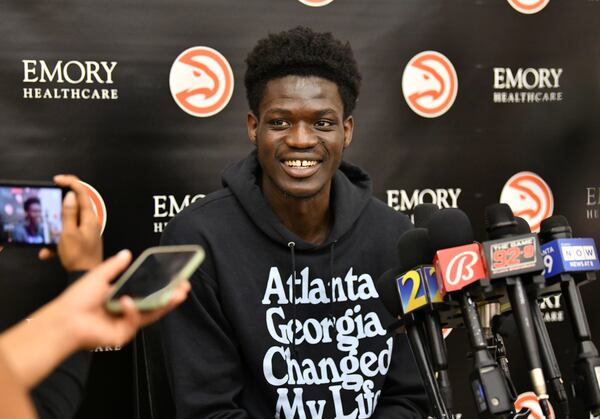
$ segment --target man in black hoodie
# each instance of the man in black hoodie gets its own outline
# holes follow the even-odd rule
[[[409,219],[372,197],[369,177],[358,168],[342,160],[343,150],[352,143],[353,112],[361,78],[350,47],[329,35],[300,27],[262,39],[248,56],[245,82],[250,109],[247,119],[248,136],[256,149],[246,158],[226,170],[223,177],[224,188],[189,206],[171,221],[163,235],[162,244],[200,243],[207,251],[207,259],[193,277],[190,298],[162,323],[168,373],[179,419],[220,418],[423,418],[427,408],[426,395],[405,337],[393,337],[384,329],[392,320],[379,301],[374,281],[387,269],[397,264],[395,242],[411,225]]]

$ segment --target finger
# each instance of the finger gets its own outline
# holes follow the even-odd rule
[[[148,311],[141,313],[141,325],[142,327],[152,323],[156,321],[173,309],[168,305],[167,305],[160,308]]]
[[[56,252],[48,248],[43,248],[39,251],[38,256],[38,258],[41,260],[47,260],[52,258],[56,256]]]
[[[129,341],[135,334],[142,324],[142,315],[136,307],[131,297],[127,296],[123,296],[119,300],[122,310],[122,315],[114,320],[118,326],[114,337],[117,341],[118,345],[122,345]]]
[[[61,186],[70,188],[75,193],[80,211],[80,219],[82,223],[90,223],[92,222],[97,223],[97,218],[93,210],[91,200],[86,186],[81,183],[80,179],[73,175],[58,175],[54,177],[54,181]]]
[[[174,291],[170,299],[169,304],[173,308],[180,304],[186,299],[188,294],[191,289],[191,286],[188,280],[178,285],[178,286]]]
[[[62,219],[63,229],[67,231],[74,231],[77,229],[78,209],[77,202],[75,194],[71,191],[68,191],[63,201],[62,208]]]
[[[142,314],[142,324],[146,325],[154,322],[165,315],[171,311],[185,300],[190,289],[188,281],[186,281],[179,285],[173,292],[167,304],[162,307]]]
[[[131,260],[131,252],[128,250],[123,250],[111,257],[85,275],[88,278],[92,277],[98,280],[108,283],[113,279],[128,266]]]

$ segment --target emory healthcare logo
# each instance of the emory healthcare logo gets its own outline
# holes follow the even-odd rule
[[[198,117],[207,117],[217,114],[227,105],[232,95],[234,86],[233,72],[228,62],[222,54],[212,48],[201,46],[190,48],[181,53],[174,62],[171,68],[169,79],[170,88],[173,98],[180,108],[190,115]]]
[[[516,10],[521,13],[526,14],[534,14],[540,11],[547,6],[550,0],[508,0],[508,3]]]
[[[440,116],[449,110],[456,98],[458,87],[458,80],[456,72],[452,64],[447,57],[436,51],[424,51],[414,56],[407,65],[404,71],[402,79],[402,88],[405,99],[410,108],[420,116],[431,118]]]
[[[530,225],[532,232],[538,232],[542,221],[552,215],[553,211],[553,195],[551,190],[547,183],[539,176],[532,172],[524,171],[513,175],[506,183],[501,193],[500,202],[508,204],[512,208],[514,215],[525,219]]]
[[[298,0],[302,3],[308,6],[315,7],[321,7],[331,3],[334,0]]]
[[[80,183],[85,187],[88,194],[92,203],[92,207],[94,211],[98,218],[98,222],[101,228],[100,235],[104,232],[106,225],[107,217],[107,213],[105,204],[103,199],[99,193],[94,187],[89,184],[85,182],[80,180]]]
[[[34,59],[23,59],[23,83],[27,83],[23,86],[23,98],[37,100],[59,99],[66,100],[117,100],[119,96],[118,88],[114,87],[114,73],[118,61],[92,61],[64,60],[50,61]]]

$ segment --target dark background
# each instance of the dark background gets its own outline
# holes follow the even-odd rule
[[[219,188],[222,168],[251,151],[245,128],[247,106],[243,87],[244,57],[260,37],[301,24],[332,33],[340,39],[350,41],[363,74],[362,92],[356,111],[354,140],[345,157],[364,168],[373,178],[375,195],[385,201],[387,189],[404,189],[410,196],[415,189],[461,188],[458,206],[471,215],[478,239],[484,239],[483,209],[498,200],[504,184],[515,173],[526,170],[539,174],[554,193],[555,213],[567,216],[576,235],[600,239],[600,218],[587,216],[587,210],[598,210],[600,178],[600,0],[552,0],[541,12],[531,15],[520,14],[504,0],[336,0],[324,7],[308,7],[295,0],[59,1],[0,1],[0,178],[47,180],[57,173],[74,173],[98,189],[107,206],[108,220],[104,236],[107,256],[127,247],[137,254],[160,240],[153,223],[169,220],[155,217],[154,196],[171,195],[180,204],[187,195],[205,194]],[[183,51],[194,46],[208,46],[225,55],[233,70],[236,85],[228,107],[210,118],[195,118],[180,110],[170,94],[169,73],[174,60]],[[33,250],[7,249],[0,256],[0,328],[8,327],[59,293],[67,281],[57,262],[39,263]],[[402,94],[402,74],[410,58],[424,50],[439,51],[451,60],[458,75],[458,96],[448,112],[437,118],[424,118],[411,111]],[[130,345],[118,351],[96,352],[85,400],[78,418],[132,418],[134,409],[132,354]],[[493,104],[493,67],[563,69],[558,90],[564,94],[562,102]],[[46,60],[47,64],[70,60],[117,61],[112,85],[76,86],[24,83],[23,59]],[[457,405],[465,418],[475,417],[465,375],[471,368],[465,334],[458,329],[447,338]],[[119,100],[23,99],[24,87],[117,88]],[[548,324],[564,374],[568,381],[575,349],[567,321]],[[600,336],[599,283],[584,288],[584,299],[594,336]],[[512,370],[520,391],[528,390],[518,342],[509,338],[508,343]],[[596,187],[596,203],[588,203],[587,189]],[[586,415],[578,410],[573,417],[582,418]],[[556,307],[544,312],[561,311]]]

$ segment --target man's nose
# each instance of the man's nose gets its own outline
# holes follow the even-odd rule
[[[313,128],[311,124],[304,123],[300,123],[295,125],[286,139],[288,146],[295,148],[312,148],[318,144],[318,138],[317,134]]]

